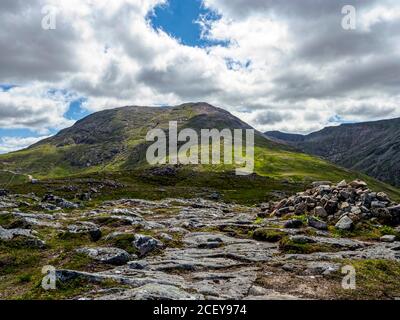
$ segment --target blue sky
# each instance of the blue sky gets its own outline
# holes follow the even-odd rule
[[[0,89],[3,91],[8,91],[14,87],[16,86],[12,84],[0,84]]]
[[[68,111],[66,112],[64,116],[68,119],[71,120],[79,120],[85,117],[90,114],[86,109],[82,108],[82,104],[87,100],[83,98],[80,99],[78,99],[70,103]]]
[[[170,0],[167,4],[156,7],[153,14],[149,15],[153,28],[163,30],[173,37],[180,40],[182,44],[190,46],[196,46],[203,47],[211,44],[215,44],[215,42],[211,42],[201,37],[201,30],[200,26],[197,22],[201,16],[207,16],[207,20],[220,18],[217,14],[204,7],[201,0]]]

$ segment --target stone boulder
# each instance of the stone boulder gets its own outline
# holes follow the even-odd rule
[[[325,218],[328,217],[328,214],[324,208],[320,206],[317,206],[314,210],[314,215],[321,218]]]
[[[313,217],[309,217],[308,220],[308,225],[316,229],[321,230],[328,230],[328,226],[327,223],[324,222],[316,219]]]
[[[361,180],[357,179],[358,180],[355,180],[349,183],[350,186],[357,189],[358,188],[365,188],[367,187],[367,183]]]
[[[353,220],[351,219],[347,216],[343,216],[337,223],[335,226],[336,228],[341,230],[348,231],[352,230],[353,226]]]
[[[383,242],[388,242],[390,243],[395,241],[396,240],[396,236],[394,235],[385,235],[383,236],[379,239]]]
[[[140,256],[142,257],[155,250],[163,248],[163,244],[158,240],[146,235],[138,234],[134,235],[134,240],[132,244],[137,250]]]
[[[290,229],[294,229],[301,228],[303,226],[303,222],[301,220],[293,219],[294,220],[289,220],[285,222],[284,227]]]

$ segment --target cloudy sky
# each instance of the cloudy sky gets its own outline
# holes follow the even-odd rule
[[[192,101],[204,101],[225,108],[260,130],[282,130],[288,132],[306,133],[320,129],[327,125],[395,117],[400,116],[400,0],[301,0],[291,1],[269,0],[87,0],[0,0],[0,152],[7,152],[24,147],[71,125],[77,120],[95,111],[127,105],[146,105],[153,106],[172,105]],[[342,26],[342,7],[350,4],[356,8],[356,30],[345,30]],[[46,15],[50,9],[57,9],[55,17],[56,29],[44,30],[42,24],[50,21]]]

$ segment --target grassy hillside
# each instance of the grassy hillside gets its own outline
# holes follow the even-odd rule
[[[295,192],[302,189],[311,182],[317,180],[328,180],[335,182],[360,178],[366,180],[373,189],[386,192],[396,199],[400,199],[400,190],[359,173],[339,167],[319,158],[298,152],[290,147],[268,140],[262,135],[256,132],[255,143],[255,174],[247,177],[239,177],[234,174],[235,165],[192,165],[175,168],[172,175],[155,174],[145,160],[146,149],[149,144],[145,142],[146,133],[151,129],[156,128],[167,130],[169,121],[178,121],[179,128],[189,128],[246,129],[251,127],[226,111],[202,103],[166,108],[128,107],[98,112],[78,122],[72,127],[62,131],[54,137],[44,140],[24,150],[0,156],[0,169],[31,175],[43,181],[40,185],[25,185],[26,175],[10,182],[10,173],[0,172],[0,183],[14,186],[21,191],[32,190],[38,192],[50,191],[60,185],[77,184],[80,191],[87,191],[88,188],[84,181],[107,179],[123,183],[124,188],[105,189],[97,197],[102,198],[107,197],[134,196],[145,198],[154,198],[180,195],[189,197],[218,191],[224,199],[242,202],[254,202],[268,200],[276,191]]]

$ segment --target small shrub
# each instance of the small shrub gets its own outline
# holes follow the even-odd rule
[[[256,240],[270,242],[277,242],[281,240],[286,234],[285,233],[278,230],[274,230],[263,228],[259,228],[254,231],[252,237]]]
[[[338,249],[335,249],[333,246],[325,244],[315,243],[299,243],[293,242],[289,237],[285,237],[280,240],[279,246],[281,250],[286,253],[293,254],[308,254],[316,252],[331,252],[338,251]]]
[[[21,283],[28,283],[32,281],[32,275],[30,274],[22,274],[17,277],[17,280]]]
[[[107,242],[109,243],[113,246],[124,250],[131,254],[136,254],[137,252],[136,248],[133,247],[132,243],[134,240],[134,234],[132,234],[126,233],[128,234],[123,234],[116,236]]]

